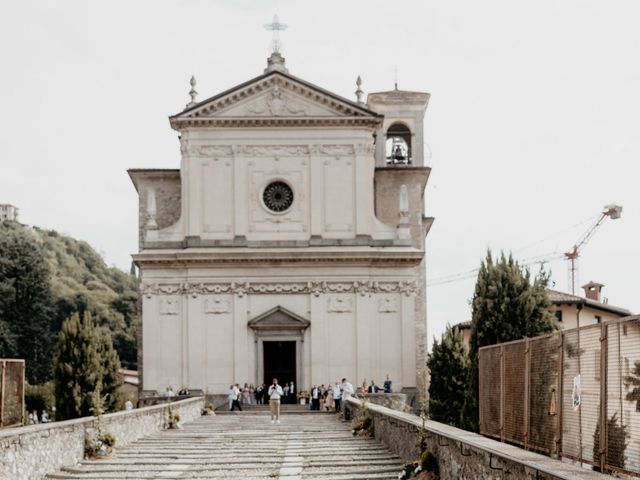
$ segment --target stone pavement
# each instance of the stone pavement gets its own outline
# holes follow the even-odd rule
[[[46,477],[50,479],[91,479],[95,480],[124,479],[211,479],[232,478],[240,480],[275,478],[291,480],[329,479],[333,480],[396,479],[402,465],[401,460],[375,439],[352,436],[349,424],[341,421],[331,414],[307,413],[284,413],[280,424],[272,425],[266,411],[242,412],[225,412],[216,416],[204,416],[178,430],[163,431],[140,440],[118,451],[115,458],[83,462]]]

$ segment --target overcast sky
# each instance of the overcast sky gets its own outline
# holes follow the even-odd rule
[[[201,100],[262,73],[269,50],[270,34],[262,28],[276,12],[289,27],[281,38],[290,73],[352,99],[357,75],[362,75],[366,92],[392,89],[396,64],[400,89],[426,91],[432,95],[426,118],[425,139],[432,154],[426,163],[433,168],[426,194],[427,213],[437,218],[427,239],[428,277],[432,279],[477,268],[487,249],[512,251],[519,259],[568,251],[606,204],[617,202],[625,207],[620,220],[606,222],[583,251],[580,261],[580,284],[593,280],[606,284],[604,292],[611,304],[640,312],[640,193],[637,185],[640,174],[640,1],[613,0],[332,1],[185,0],[179,1],[45,1],[3,0],[0,4],[0,202],[18,205],[22,222],[63,232],[87,241],[102,252],[107,262],[128,270],[131,254],[137,250],[137,195],[125,171],[132,167],[178,168],[180,156],[176,134],[166,118],[182,109],[188,100],[188,79],[195,73]],[[429,335],[440,335],[446,324],[469,320],[474,278],[428,288]],[[556,289],[567,290],[567,269],[563,260],[550,262]]]

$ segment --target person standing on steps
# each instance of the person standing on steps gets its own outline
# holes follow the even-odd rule
[[[270,387],[268,391],[270,408],[271,416],[271,422],[273,425],[275,420],[280,425],[280,405],[281,399],[284,394],[282,387],[278,384],[278,380],[274,378]]]
[[[239,384],[234,384],[231,391],[232,404],[231,411],[233,411],[237,406],[238,410],[242,411],[242,406],[241,408],[240,401],[241,393],[239,388]]]
[[[346,407],[347,402],[348,400],[355,392],[353,385],[349,382],[348,382],[346,378],[342,378],[342,405],[341,405],[343,412]]]
[[[339,382],[336,382],[333,388],[333,397],[335,408],[335,413],[339,413],[341,409],[341,398],[342,394],[341,389],[338,383]]]
[[[287,403],[292,404],[296,404],[297,402],[295,386],[293,381],[292,380],[289,384],[289,399]]]
[[[311,400],[311,406],[310,410],[317,411],[321,410],[320,409],[320,390],[315,384],[312,389],[310,394]]]
[[[388,374],[387,373],[386,379],[383,386],[384,392],[385,393],[392,393],[392,382],[390,379]]]

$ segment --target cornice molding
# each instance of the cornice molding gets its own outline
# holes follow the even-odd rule
[[[363,296],[374,293],[399,293],[406,296],[417,295],[420,291],[419,281],[415,280],[408,281],[368,281],[334,282],[321,281],[311,282],[232,282],[210,283],[141,283],[140,288],[141,294],[151,299],[154,295],[186,295],[194,298],[200,295],[231,294],[241,297],[250,294],[311,294],[318,298],[322,294],[353,293]]]
[[[132,255],[133,259],[139,267],[218,266],[222,265],[247,266],[262,264],[279,265],[300,265],[305,264],[317,266],[323,264],[333,265],[337,264],[344,265],[350,264],[355,265],[414,266],[419,265],[424,256],[424,252],[419,250],[401,251],[385,251],[377,250],[368,252],[307,252],[297,252],[293,251],[281,252],[266,251],[252,252],[247,251],[199,253],[191,252],[166,253],[158,252],[145,252]]]
[[[379,119],[372,117],[188,117],[184,118],[175,118],[171,119],[171,126],[177,130],[190,127],[242,128],[283,127],[356,127],[370,129],[376,129],[380,123]]]

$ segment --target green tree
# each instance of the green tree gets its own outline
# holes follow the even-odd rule
[[[50,271],[46,262],[42,246],[32,232],[16,222],[0,222],[0,357],[11,357],[24,358],[26,362],[26,379],[33,384],[39,383],[51,377],[51,360],[54,342],[51,327],[51,318],[53,302],[50,281]]]
[[[95,326],[90,313],[85,311],[81,322],[79,314],[75,314],[63,322],[58,338],[58,354],[55,361],[55,387],[57,411],[56,415],[57,419],[68,419],[92,415],[92,397],[99,391],[105,398],[105,411],[114,411],[118,406],[118,389],[121,382],[118,372],[120,366],[118,357],[111,343],[110,335],[104,328]]]
[[[631,388],[631,390],[627,393],[626,398],[627,401],[634,402],[636,403],[636,411],[640,412],[640,361],[634,361],[634,367],[630,375],[625,377],[624,382],[627,389]]]
[[[550,303],[545,290],[548,284],[549,274],[542,270],[533,278],[527,268],[520,266],[510,254],[507,258],[503,252],[495,263],[489,250],[485,259],[480,266],[472,302],[472,320],[470,344],[470,363],[468,385],[464,411],[464,427],[473,431],[478,431],[479,406],[478,401],[478,351],[480,347],[534,336],[551,332],[556,328],[555,319],[549,309]]]
[[[606,464],[612,466],[620,468],[624,468],[625,464],[625,451],[628,445],[628,440],[630,435],[629,431],[629,427],[623,424],[619,424],[616,411],[607,421],[607,429],[606,436],[607,440],[606,453]],[[599,415],[595,431],[593,437],[593,460],[596,465],[592,470],[600,471],[599,463],[600,459],[600,439],[601,419]]]
[[[122,377],[118,372],[121,366],[118,354],[114,348],[111,339],[111,333],[106,328],[99,328],[99,338],[98,353],[102,363],[102,368],[103,376],[101,380],[101,394],[103,398],[103,409],[107,412],[115,411],[121,408],[120,388],[123,381]]]
[[[464,344],[462,332],[456,327],[447,326],[439,344],[436,339],[427,362],[431,380],[429,388],[429,415],[431,419],[458,427],[462,425],[462,414],[468,374],[469,358]]]

